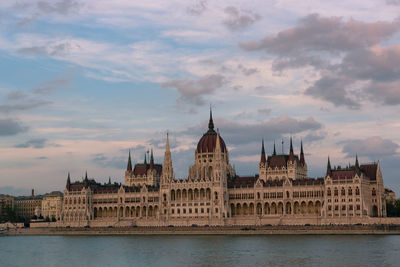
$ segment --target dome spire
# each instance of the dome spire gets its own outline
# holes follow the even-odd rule
[[[209,130],[214,130],[214,125],[212,116],[212,112],[211,103],[210,105],[210,115],[209,122],[208,126]]]

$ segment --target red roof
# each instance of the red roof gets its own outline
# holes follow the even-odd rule
[[[377,164],[373,163],[374,164],[368,164],[360,165],[360,168],[363,173],[371,180],[376,180],[377,168],[378,167]]]
[[[150,164],[136,164],[133,171],[133,174],[136,176],[140,175],[141,176],[146,175],[148,170],[150,169]],[[155,169],[158,176],[161,176],[162,172],[162,165],[160,164],[154,164],[153,167]]]
[[[283,167],[287,167],[287,163],[289,160],[289,155],[270,155],[272,156],[268,156],[267,163],[268,163],[268,167],[274,168],[276,167],[280,168]],[[297,155],[294,155],[294,159],[299,165],[299,160]]]
[[[229,188],[240,187],[254,187],[254,183],[256,182],[257,178],[253,176],[249,177],[237,177],[232,180],[234,181],[229,182],[228,185]]]
[[[197,152],[200,153],[211,153],[215,151],[217,133],[213,130],[211,129],[205,133],[199,141],[197,147]],[[224,140],[218,134],[219,138],[220,146],[222,152],[226,152],[226,146]]]

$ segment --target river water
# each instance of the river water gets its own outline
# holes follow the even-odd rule
[[[400,266],[400,236],[396,235],[257,235],[188,235],[184,236],[166,235],[154,235],[152,236],[0,236],[0,266],[146,266],[292,266]]]

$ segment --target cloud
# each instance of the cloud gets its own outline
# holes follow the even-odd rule
[[[20,91],[16,91],[12,92],[7,95],[7,99],[10,100],[18,100],[26,98],[27,96],[24,92]]]
[[[111,158],[106,156],[102,153],[96,153],[98,154],[93,154],[92,157],[91,161],[97,165],[101,166],[105,168],[109,168],[122,169],[126,168],[127,160],[127,158],[122,156],[117,156],[111,157]]]
[[[272,66],[273,71],[280,71],[293,68],[303,68],[311,65],[320,77],[303,92],[307,95],[330,102],[336,106],[344,106],[351,109],[360,109],[365,100],[386,105],[395,105],[400,104],[400,67],[400,45],[387,45],[383,47],[381,43],[388,40],[400,31],[400,19],[389,22],[380,21],[367,23],[351,19],[346,21],[339,17],[321,17],[317,14],[312,14],[300,20],[297,26],[282,31],[276,34],[268,36],[258,41],[252,41],[240,44],[241,48],[247,51],[253,51],[262,50],[275,57]]]
[[[260,71],[256,68],[247,68],[240,64],[239,63],[238,68],[245,76],[249,76],[255,73],[259,72]]]
[[[45,147],[59,147],[60,145],[52,143],[49,143],[47,139],[41,138],[34,138],[23,143],[15,145],[14,147],[17,148],[30,148],[41,149]]]
[[[386,4],[391,5],[400,5],[400,0],[386,0]]]
[[[233,145],[244,144],[254,142],[258,142],[263,138],[266,140],[272,140],[282,138],[283,135],[305,133],[309,131],[315,131],[320,129],[323,127],[321,123],[317,122],[314,118],[310,117],[305,119],[300,119],[292,118],[286,115],[281,115],[281,116],[265,121],[251,124],[235,122],[217,118],[214,120],[215,127],[219,128],[221,134],[228,143]],[[203,124],[190,127],[186,130],[182,134],[197,136],[206,130],[206,121]]]
[[[51,104],[52,102],[44,100],[38,100],[32,99],[22,103],[8,104],[4,104],[0,105],[0,112],[6,113],[10,113],[16,111],[21,111],[28,110],[41,107],[47,105]]]
[[[201,15],[207,8],[207,1],[205,0],[202,0],[198,1],[194,4],[186,8],[187,13],[191,15]]]
[[[387,139],[382,139],[384,138],[377,136],[373,136],[375,137],[371,137],[364,139],[358,139],[343,141],[338,144],[343,144],[342,152],[347,154],[347,157],[353,157],[357,154],[360,156],[370,157],[374,158],[378,157],[389,156],[397,154],[397,150],[399,147],[399,145],[391,140]]]
[[[254,13],[250,11],[246,11],[240,10],[235,7],[231,6],[229,6],[224,9],[224,13],[226,14],[227,18],[222,22],[228,29],[233,31],[240,30],[246,28],[250,26],[262,18],[259,14]]]
[[[53,13],[62,15],[66,15],[75,12],[79,9],[80,5],[77,1],[71,0],[63,0],[59,2],[49,1],[39,1],[37,4],[37,9],[43,14],[51,14]]]
[[[272,110],[269,108],[261,108],[263,109],[259,109],[257,110],[258,114],[262,115],[266,115],[265,116],[270,114]]]
[[[69,54],[72,49],[79,49],[79,46],[66,41],[62,41],[64,42],[57,42],[49,43],[45,46],[37,46],[25,47],[17,49],[17,53],[24,55],[34,55],[51,56],[55,57],[58,56],[64,56],[68,54]]]
[[[174,80],[162,84],[162,88],[175,88],[180,96],[177,101],[197,105],[203,105],[206,103],[203,96],[212,94],[218,89],[222,87],[227,82],[224,76],[217,74],[212,75],[204,76],[195,80],[184,79],[182,80]]]
[[[41,157],[36,157],[36,159],[41,160],[45,160],[49,158],[45,156],[39,156]]]
[[[72,75],[69,73],[63,75],[50,80],[48,80],[42,83],[41,84],[38,88],[33,89],[34,94],[49,94],[55,91],[60,88],[65,88],[69,86],[71,84],[72,80]]]
[[[396,20],[392,22],[379,22],[367,23],[355,20],[344,21],[341,17],[333,17],[325,18],[321,17],[317,14],[311,14],[300,20],[298,26],[284,30],[274,35],[268,36],[259,41],[252,41],[239,44],[244,49],[249,51],[260,50],[264,50],[271,54],[294,57],[297,54],[303,55],[307,52],[318,52],[322,51],[331,53],[346,52],[361,48],[367,48],[377,44],[387,39],[399,31],[400,21]]]
[[[0,119],[0,136],[10,136],[15,135],[19,133],[25,132],[29,129],[27,127],[22,125],[17,121],[13,119]]]

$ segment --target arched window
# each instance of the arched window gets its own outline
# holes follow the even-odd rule
[[[336,187],[334,190],[334,196],[338,196],[338,189]]]
[[[327,196],[331,196],[331,189],[329,187],[327,191]]]
[[[290,198],[290,194],[289,191],[286,191],[287,198]]]
[[[213,193],[215,194],[215,200],[219,199],[218,198],[218,192]]]
[[[356,187],[356,195],[359,196],[360,194],[360,192],[359,187]]]
[[[374,187],[372,190],[372,196],[376,196],[376,189]]]
[[[348,189],[348,195],[351,196],[352,196],[352,189],[350,186]]]
[[[344,196],[345,196],[345,190],[343,186],[341,190],[341,195]]]

